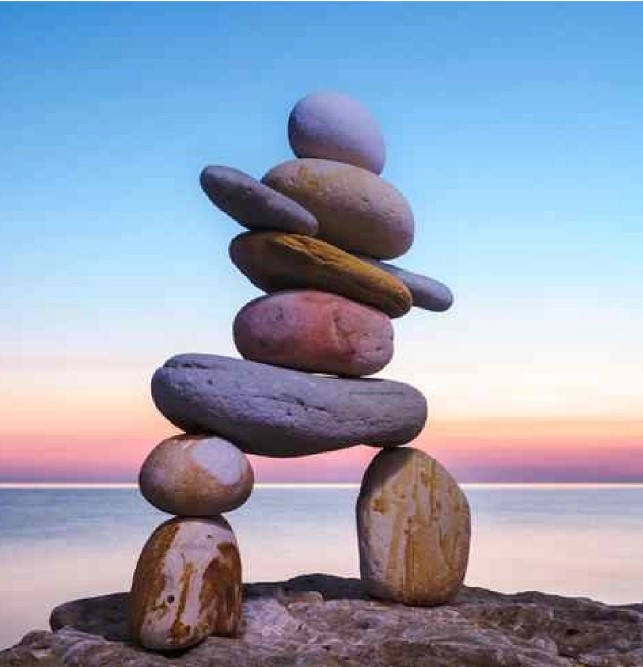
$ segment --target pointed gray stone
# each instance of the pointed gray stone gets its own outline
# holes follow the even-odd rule
[[[387,272],[404,283],[411,293],[413,300],[413,306],[427,310],[440,312],[448,310],[453,303],[454,298],[450,289],[444,284],[434,279],[407,270],[388,263],[382,262],[367,256],[357,255],[360,259]]]
[[[223,166],[209,166],[202,170],[200,177],[201,187],[212,203],[245,227],[252,230],[278,230],[306,235],[315,235],[318,230],[318,224],[313,214],[293,200],[239,170]]]

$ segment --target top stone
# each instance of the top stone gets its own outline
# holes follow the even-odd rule
[[[346,163],[363,168],[377,174],[382,172],[385,162],[385,146],[378,122],[360,102],[350,97],[337,92],[319,92],[308,95],[297,102],[290,114],[288,124],[288,136],[291,147],[296,156],[302,158],[322,158]]]

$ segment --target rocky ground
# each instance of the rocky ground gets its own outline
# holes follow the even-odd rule
[[[128,594],[122,593],[70,602],[55,609],[50,619],[54,632],[32,631],[17,645],[0,653],[0,667],[117,667],[157,667],[173,665],[184,667],[386,667],[616,667],[643,666],[643,604],[616,607],[585,599],[561,597],[534,592],[506,595],[478,588],[464,588],[453,603],[435,608],[414,608],[368,600],[359,580],[311,574],[284,582],[246,585],[242,634],[239,639],[210,638],[192,650],[179,654],[161,656],[135,648],[128,642],[127,627]]]

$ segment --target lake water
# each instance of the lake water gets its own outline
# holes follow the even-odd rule
[[[563,594],[594,597],[614,604],[643,600],[643,486],[560,486],[464,485],[473,511],[473,541],[467,583],[508,592],[535,589]],[[0,648],[12,644],[32,628],[46,628],[50,609],[63,601],[128,589],[138,553],[152,530],[168,516],[150,507],[134,488],[93,488],[0,488]],[[246,581],[284,579],[301,573],[324,572],[347,576],[359,575],[354,519],[357,486],[292,486],[257,486],[248,504],[227,515],[239,539]]]

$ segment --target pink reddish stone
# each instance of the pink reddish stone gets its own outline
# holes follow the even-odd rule
[[[382,312],[334,294],[310,290],[296,290],[281,292],[252,301],[239,312],[234,323],[234,340],[240,355],[249,360],[306,371],[348,376],[361,376],[376,373],[388,364],[393,354],[393,329],[390,319]]]

